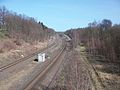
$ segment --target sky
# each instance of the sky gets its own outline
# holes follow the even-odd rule
[[[4,6],[9,10],[16,12],[19,14],[24,14],[28,16],[33,17],[37,20],[42,22],[47,26],[56,30],[57,31],[64,31],[73,28],[77,28],[84,27],[88,26],[88,23],[92,22],[96,20],[96,21],[100,21],[103,19],[110,19],[113,23],[114,24],[119,24],[120,22],[120,0],[0,0],[0,6]]]

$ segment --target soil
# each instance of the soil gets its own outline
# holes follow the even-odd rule
[[[0,67],[1,67],[8,64],[9,63],[21,58],[22,58],[31,54],[36,51],[41,49],[47,47],[47,44],[53,42],[53,40],[51,40],[48,42],[49,41],[41,42],[35,42],[32,44],[22,41],[19,41],[20,45],[15,42],[17,40],[10,39],[5,40],[1,41],[0,45],[0,49],[3,51],[0,53]]]

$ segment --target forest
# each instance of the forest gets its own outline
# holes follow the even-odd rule
[[[21,39],[27,42],[31,42],[30,43],[34,41],[42,41],[47,40],[50,36],[54,34],[54,30],[49,28],[43,24],[43,23],[39,21],[39,22],[33,18],[31,17],[29,17],[23,14],[22,16],[22,14],[18,14],[14,12],[7,10],[6,7],[2,6],[4,7],[0,7],[0,38],[4,38],[6,37],[10,38],[14,38],[18,40]]]
[[[95,21],[91,23],[88,24],[88,27],[84,28],[71,29],[66,31],[65,33],[71,37],[73,42],[74,47],[76,47],[76,46],[81,44],[85,45],[87,52],[93,55],[101,55],[105,57],[106,58],[108,58],[104,61],[109,62],[120,63],[120,24],[118,24],[112,25],[112,21],[107,19],[103,19],[101,22],[97,22]]]

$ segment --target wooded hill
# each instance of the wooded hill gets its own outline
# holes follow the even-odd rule
[[[21,39],[27,42],[39,41],[43,41],[48,39],[49,37],[55,33],[53,29],[51,29],[46,26],[41,22],[37,22],[34,18],[19,14],[16,13],[8,10],[4,7],[0,7],[0,38],[2,38],[6,37],[18,39],[18,40]]]
[[[101,55],[107,58],[109,62],[120,62],[120,23],[119,25],[115,24],[117,25],[112,25],[112,22],[109,20],[105,19],[103,20],[99,23],[95,21],[96,22],[90,23],[89,22],[88,27],[85,28],[71,29],[65,32],[68,35],[72,38],[73,43],[74,47],[75,47],[80,44],[82,43],[86,48],[88,53],[95,55]]]

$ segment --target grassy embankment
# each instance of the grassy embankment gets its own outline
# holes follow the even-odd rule
[[[87,65],[91,75],[91,78],[93,82],[96,89],[99,90],[103,89],[108,90],[119,90],[120,88],[120,80],[119,69],[119,65],[118,63],[102,62],[105,61],[106,58],[102,56],[98,55],[94,56],[96,55],[88,54],[88,52],[86,52],[86,50],[85,46],[81,45],[80,47],[79,45],[81,55],[84,59]]]

